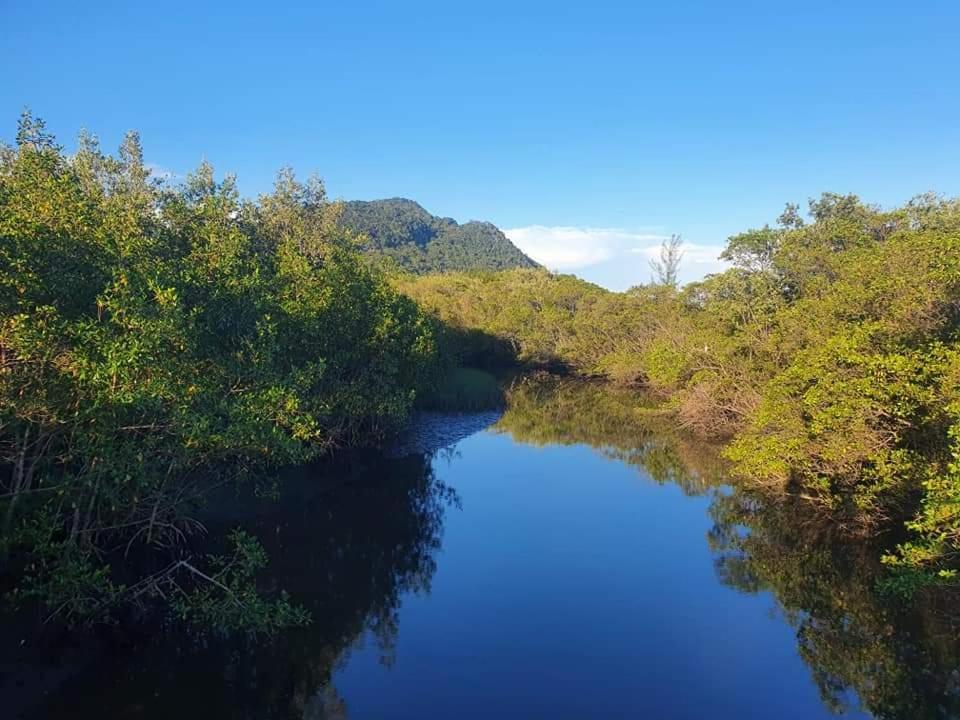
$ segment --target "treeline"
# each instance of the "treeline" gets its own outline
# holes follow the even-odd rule
[[[960,544],[960,201],[925,195],[889,212],[864,204],[855,196],[827,194],[811,202],[807,220],[791,205],[775,224],[730,237],[723,255],[734,267],[680,289],[668,282],[639,286],[625,293],[611,293],[577,279],[533,270],[398,279],[402,291],[471,338],[462,352],[475,357],[482,343],[507,342],[520,361],[563,365],[575,371],[643,387],[661,396],[680,424],[695,432],[731,440],[726,451],[737,473],[766,492],[800,497],[850,534],[889,533],[899,540],[884,560],[897,570],[890,585],[906,594],[925,584],[955,584]]]
[[[189,513],[201,487],[223,479],[254,477],[264,468],[307,460],[328,449],[377,436],[402,421],[439,362],[433,322],[364,261],[317,180],[300,184],[289,171],[280,172],[273,192],[254,201],[241,200],[231,177],[218,182],[206,163],[180,185],[151,180],[136,134],[127,135],[116,158],[103,153],[94,138],[84,134],[75,153],[67,156],[39,121],[24,114],[15,144],[0,153],[0,475],[0,587],[20,601],[38,601],[66,620],[104,618],[118,609],[163,603],[208,627],[266,630],[306,619],[284,596],[261,597],[254,576],[266,559],[256,539],[237,531],[226,542],[203,541],[224,551],[208,558],[188,541],[201,529]]]

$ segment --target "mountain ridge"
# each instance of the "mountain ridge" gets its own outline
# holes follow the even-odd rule
[[[436,272],[482,270],[500,270],[514,268],[532,268],[540,266],[518,248],[492,222],[473,220],[461,224],[452,218],[433,215],[417,202],[407,198],[395,197],[376,200],[360,200],[346,201],[340,220],[340,226],[367,237],[361,247],[368,254],[389,258],[402,269],[418,274]]]

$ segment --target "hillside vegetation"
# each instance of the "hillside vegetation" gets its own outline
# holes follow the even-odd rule
[[[536,263],[519,250],[498,228],[490,223],[472,221],[461,225],[452,219],[433,216],[415,202],[400,198],[372,201],[352,201],[343,203],[339,222],[342,227],[358,235],[362,249],[372,256],[385,259],[396,267],[414,273],[478,270],[494,270],[537,267]]]
[[[889,212],[864,204],[855,196],[828,194],[810,203],[808,220],[790,205],[776,224],[730,237],[724,255],[735,267],[680,289],[669,282],[637,287],[625,293],[611,293],[572,277],[531,270],[402,278],[398,287],[466,337],[497,338],[508,343],[520,360],[562,364],[577,372],[641,386],[659,395],[680,424],[695,432],[731,440],[726,452],[737,473],[764,492],[798,497],[850,534],[906,534],[884,559],[897,571],[890,586],[907,593],[926,584],[954,585],[960,547],[960,201],[925,195]]]

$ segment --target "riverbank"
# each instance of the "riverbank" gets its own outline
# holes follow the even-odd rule
[[[723,255],[732,269],[680,288],[670,282],[651,282],[617,294],[570,276],[525,269],[495,273],[458,273],[394,279],[396,287],[436,317],[467,358],[510,351],[520,363],[563,366],[582,376],[600,378],[659,397],[663,407],[683,429],[726,442],[733,471],[771,497],[788,503],[800,497],[808,510],[850,536],[901,535],[904,541],[883,556],[891,575],[890,589],[901,594],[956,589],[960,538],[960,514],[955,503],[960,482],[960,274],[960,201],[925,195],[888,211],[863,203],[857,196],[827,193],[810,202],[808,220],[793,205],[772,225],[730,237]]]
[[[724,475],[727,465],[709,445],[634,407],[635,395],[604,384],[540,375],[511,385],[503,412],[420,415],[389,451],[357,450],[277,474],[277,495],[223,486],[200,516],[214,538],[237,526],[260,538],[271,561],[260,581],[286,591],[315,618],[310,626],[269,637],[194,635],[181,623],[168,624],[131,636],[128,624],[98,644],[71,635],[82,662],[57,648],[44,660],[38,650],[20,672],[53,680],[31,702],[25,717],[59,718],[236,716],[341,718],[390,716],[398,706],[418,717],[455,706],[467,717],[549,714],[553,717],[582,717],[589,707],[612,716],[637,711],[700,719],[707,708],[727,716],[760,715],[811,720],[844,707],[848,717],[945,718],[960,709],[952,674],[958,666],[957,634],[936,605],[900,603],[876,589],[882,571],[872,547],[839,539],[796,507],[764,503]],[[720,662],[724,681],[689,684],[688,677],[716,678]],[[577,686],[576,697],[556,693],[556,682]]]

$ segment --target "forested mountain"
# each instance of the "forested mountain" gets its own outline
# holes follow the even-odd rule
[[[475,270],[495,270],[538,267],[536,263],[523,253],[493,223],[473,221],[461,225],[451,218],[443,218],[432,215],[416,202],[401,197],[383,200],[346,202],[340,220],[342,228],[367,236],[363,247],[368,253],[389,257],[403,269],[416,273]]]

